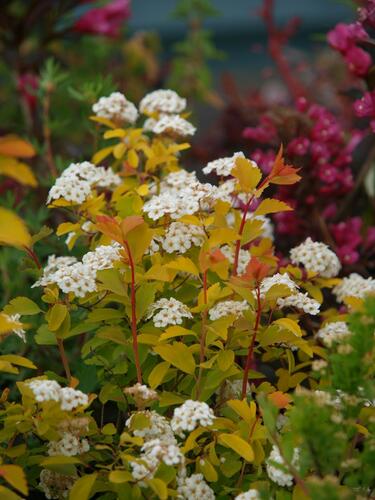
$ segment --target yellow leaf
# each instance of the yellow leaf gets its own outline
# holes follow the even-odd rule
[[[218,366],[220,370],[221,371],[225,372],[226,371],[230,368],[230,366],[234,364],[234,352],[230,350],[220,351],[218,358],[217,359]]]
[[[257,167],[255,163],[247,159],[240,157],[236,158],[236,165],[232,170],[232,174],[238,181],[241,191],[249,193],[257,186],[262,176],[261,170]]]
[[[166,484],[162,480],[157,478],[153,478],[146,481],[145,481],[147,485],[151,488],[158,497],[161,500],[166,500],[168,497],[168,490]]]
[[[22,356],[10,354],[6,354],[8,355],[4,355],[0,356],[0,361],[4,361],[20,366],[31,369],[35,369],[37,368],[32,361]]]
[[[186,224],[201,226],[203,225],[202,221],[196,216],[192,215],[185,215],[178,219],[179,222]]]
[[[141,184],[137,189],[137,193],[141,196],[147,196],[149,192],[149,188],[147,184]]]
[[[20,157],[27,158],[35,156],[35,150],[32,145],[28,142],[15,135],[7,135],[0,138],[0,154],[13,157]]]
[[[67,307],[63,304],[62,304],[56,303],[58,304],[54,304],[54,305],[48,313],[48,326],[49,330],[54,331],[58,330],[59,328],[62,324],[66,317],[68,313],[68,311]]]
[[[254,216],[261,215],[265,215],[270,213],[274,213],[294,210],[284,202],[279,200],[269,198],[265,198],[260,204],[257,208],[254,213]]]
[[[139,158],[137,152],[133,149],[132,149],[128,151],[127,160],[130,166],[134,168],[137,168],[139,163]]]
[[[23,221],[19,216],[12,212],[6,209],[0,207],[0,244],[13,246],[18,247],[29,247],[31,244],[31,236],[28,231]]]
[[[108,147],[104,148],[103,148],[93,155],[92,160],[92,162],[96,165],[102,161],[104,159],[110,154],[111,154],[113,150],[113,146]]]
[[[274,321],[273,323],[279,325],[295,334],[296,336],[300,337],[302,336],[302,332],[300,327],[297,322],[289,318],[281,318],[279,319]]]
[[[105,132],[103,136],[104,139],[117,138],[122,138],[126,136],[126,132],[124,129],[120,129],[118,128],[116,129],[110,130]]]
[[[126,145],[123,143],[118,143],[113,149],[113,156],[117,159],[121,159],[123,156],[126,150]]]
[[[170,363],[164,361],[155,366],[150,373],[148,377],[148,382],[150,387],[153,389],[157,388],[162,382],[164,378],[167,373],[170,366]]]
[[[25,474],[23,470],[20,466],[16,465],[0,465],[0,476],[4,478],[9,484],[24,495],[28,496],[28,488]]]
[[[123,470],[114,470],[109,473],[109,477],[108,478],[110,482],[115,483],[121,483],[128,482],[133,480],[133,477],[131,473],[127,471]]]
[[[216,470],[207,458],[201,459],[198,456],[197,461],[197,471],[203,473],[203,474],[205,478],[208,482],[216,482],[218,479],[218,475]]]
[[[186,272],[193,275],[198,276],[199,276],[199,271],[195,264],[193,263],[191,259],[185,257],[179,256],[178,258],[166,264],[168,268],[177,270],[181,272]]]
[[[105,125],[110,128],[114,129],[116,128],[116,124],[108,119],[97,116],[90,116],[90,120]]]
[[[22,500],[22,498],[11,490],[5,487],[0,485],[0,498],[3,500]]]
[[[201,435],[207,431],[207,429],[203,427],[199,427],[197,428],[191,432],[189,434],[182,449],[183,453],[186,454],[197,446],[197,442],[196,441],[200,435]]]
[[[261,220],[253,219],[249,219],[251,220],[246,221],[241,239],[241,245],[244,245],[252,241],[262,235],[263,230],[263,226],[264,222]]]
[[[194,358],[191,352],[187,346],[181,342],[175,342],[171,345],[160,345],[156,346],[153,350],[158,354],[166,361],[184,372],[189,374],[193,374],[195,370],[195,363]]]
[[[20,183],[24,185],[28,185],[33,187],[37,186],[37,180],[35,176],[30,167],[26,164],[17,160],[18,159],[7,157],[0,157],[0,174],[10,177]]]
[[[86,500],[90,498],[90,494],[95,482],[97,477],[97,473],[92,473],[94,474],[85,475],[79,478],[74,484],[69,494],[69,500]]]
[[[215,229],[210,232],[210,237],[208,241],[210,249],[211,248],[224,244],[236,241],[239,237],[238,233],[234,229],[226,228],[219,229]]]
[[[64,222],[59,225],[56,231],[56,235],[59,236],[66,234],[70,232],[74,232],[81,228],[79,223]]]
[[[255,403],[254,406],[249,407],[246,401],[244,400],[228,400],[227,405],[231,408],[245,421],[249,424],[251,424],[255,417],[255,410],[256,412]]]
[[[196,333],[191,330],[189,330],[178,325],[174,325],[167,328],[166,332],[162,333],[159,338],[160,343],[161,342],[171,338],[190,335],[196,337]]]
[[[247,461],[251,463],[254,459],[254,453],[252,448],[250,444],[240,437],[234,434],[222,433],[224,434],[220,434],[218,439],[219,443],[226,447],[230,448]]]

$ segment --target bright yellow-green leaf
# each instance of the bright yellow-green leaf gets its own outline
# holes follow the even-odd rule
[[[208,482],[216,482],[218,479],[218,475],[216,470],[207,458],[202,459],[198,458],[197,461],[197,471],[203,473],[203,474],[205,478]]]
[[[115,129],[116,129],[116,124],[108,119],[102,117],[96,116],[90,116],[90,120],[91,120],[98,123],[103,124],[110,128]]]
[[[181,256],[178,257],[178,258],[170,262],[166,265],[168,268],[177,270],[181,272],[186,272],[191,274],[197,276],[199,275],[199,271],[198,269],[191,259]]]
[[[244,245],[254,240],[260,236],[262,236],[261,235],[263,231],[263,227],[264,221],[255,219],[251,219],[246,221],[242,235],[241,240],[241,245]]]
[[[261,202],[257,208],[254,213],[254,216],[261,215],[265,215],[270,213],[274,213],[293,210],[291,207],[284,202],[279,200],[267,198]]]
[[[249,424],[251,424],[255,417],[256,409],[255,404],[252,402],[249,406],[245,400],[231,400],[227,402],[227,405],[231,408],[244,420]]]
[[[189,374],[193,374],[195,370],[195,363],[194,358],[191,352],[187,346],[181,342],[175,342],[171,345],[161,345],[155,346],[153,350],[163,358],[163,359],[184,372]]]
[[[10,333],[13,329],[21,328],[23,324],[18,321],[11,321],[8,315],[6,314],[0,313],[0,334]]]
[[[91,497],[91,492],[97,477],[97,473],[92,473],[94,474],[85,475],[78,479],[74,484],[69,494],[69,500],[87,500]]]
[[[235,167],[232,170],[232,174],[238,181],[239,186],[241,191],[249,193],[254,190],[258,184],[262,176],[261,170],[257,167],[255,163],[245,158],[240,157],[236,159]]]
[[[171,392],[165,391],[159,396],[159,406],[162,407],[168,407],[172,405],[179,405],[181,404],[186,400],[177,394]]]
[[[20,366],[31,369],[35,369],[37,368],[32,361],[22,356],[10,354],[6,354],[8,355],[4,355],[0,356],[0,360],[8,362],[15,365]]]
[[[21,316],[26,315],[33,315],[37,314],[42,311],[37,304],[27,297],[20,296],[11,300],[9,304],[3,309],[6,314],[12,314],[19,313]]]
[[[289,318],[281,318],[279,319],[274,321],[273,323],[279,325],[295,334],[296,336],[300,337],[302,336],[302,332],[300,327],[297,322]]]
[[[140,196],[144,196],[148,195],[149,191],[149,186],[146,184],[142,184],[137,188],[137,192]]]
[[[66,317],[68,313],[67,305],[56,303],[49,312],[48,315],[48,327],[51,331],[55,331],[59,329]]]
[[[220,434],[218,439],[219,443],[226,447],[230,448],[247,461],[251,463],[254,459],[254,453],[252,448],[250,444],[237,435],[233,434],[222,433],[224,434]]]
[[[33,172],[29,166],[25,163],[21,162],[14,158],[4,157],[0,157],[0,175],[4,175],[9,177],[24,185],[27,185],[33,187],[37,187],[37,180]]]
[[[15,465],[8,465],[2,464],[0,467],[0,476],[4,478],[9,484],[24,495],[28,496],[28,489],[26,477],[22,467]]]
[[[121,159],[123,156],[126,150],[126,145],[122,142],[118,144],[113,148],[113,156],[117,159]]]
[[[112,435],[116,434],[117,431],[115,426],[113,423],[109,423],[105,425],[104,425],[101,431],[104,435]]]
[[[21,218],[17,215],[11,211],[4,208],[0,207],[0,245],[7,245],[19,247],[30,246],[31,244],[31,236],[28,231],[25,224]]]
[[[92,160],[92,162],[96,165],[112,153],[114,147],[112,146],[104,148],[103,148],[93,155]]]
[[[189,330],[178,325],[174,325],[169,327],[168,327],[166,331],[160,335],[159,340],[161,342],[171,338],[190,335],[196,337],[196,333],[191,330]]]
[[[22,500],[22,498],[11,490],[5,487],[0,485],[0,498],[3,500]]]
[[[56,235],[59,236],[61,236],[70,232],[74,232],[80,229],[80,224],[78,223],[64,222],[59,225],[56,231]]]
[[[56,456],[50,456],[43,459],[40,463],[41,466],[46,467],[59,465],[76,464],[81,463],[81,462],[77,457],[69,456],[58,455]]]
[[[150,373],[148,378],[148,382],[149,386],[153,389],[157,388],[162,382],[164,378],[167,373],[170,366],[170,363],[164,361],[155,366]]]
[[[226,243],[230,243],[236,241],[239,237],[238,233],[234,229],[228,228],[224,228],[220,229],[215,229],[210,232],[210,237],[208,242],[210,248],[215,248],[213,247],[219,246]]]
[[[197,446],[197,440],[203,433],[207,432],[207,429],[203,427],[199,427],[190,432],[186,440],[182,449],[183,453],[186,454]]]
[[[137,167],[139,163],[139,158],[137,153],[134,149],[130,149],[128,152],[127,159],[128,162],[131,167],[136,168],[138,168]]]
[[[158,497],[161,500],[166,500],[168,497],[168,490],[166,485],[165,482],[160,479],[156,478],[154,478],[146,481],[145,481],[147,485],[151,488]]]
[[[126,136],[126,132],[127,133],[125,129],[117,128],[115,129],[106,131],[103,136],[104,139],[118,138],[122,138]]]
[[[232,364],[234,364],[234,352],[230,350],[224,350],[226,351],[221,351],[217,359],[218,366],[221,371],[227,371]]]
[[[123,470],[114,470],[109,473],[109,481],[113,483],[123,483],[128,482],[133,480],[133,477],[131,473],[127,471]]]

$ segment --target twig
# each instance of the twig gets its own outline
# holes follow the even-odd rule
[[[70,383],[71,379],[71,373],[68,358],[67,358],[63,343],[63,339],[57,338],[57,343],[60,354],[60,355],[68,382]]]
[[[198,401],[201,394],[201,385],[203,373],[203,369],[201,365],[205,359],[205,347],[207,330],[206,326],[207,316],[207,301],[208,303],[207,296],[207,269],[203,274],[203,289],[204,303],[205,307],[202,313],[202,320],[200,342],[200,364],[197,382],[197,386],[196,397]]]

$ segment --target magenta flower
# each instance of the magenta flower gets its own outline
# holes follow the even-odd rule
[[[277,130],[270,118],[266,116],[262,116],[260,119],[260,125],[253,127],[248,127],[244,129],[243,133],[243,137],[249,139],[262,143],[266,143],[274,141],[277,137]]]
[[[351,24],[338,23],[333,30],[330,31],[327,36],[328,41],[331,46],[332,47],[337,50],[344,54],[351,48],[353,47],[355,43],[361,41],[365,40],[369,37],[366,32],[362,27],[360,23],[356,22]]]
[[[350,71],[357,76],[361,77],[366,76],[372,64],[372,59],[368,52],[359,47],[353,46],[346,53],[344,57],[348,65]]]
[[[37,90],[39,86],[39,81],[38,76],[33,73],[28,72],[20,74],[17,79],[17,89],[20,93],[25,104],[31,113],[34,111],[37,105]]]
[[[113,0],[103,7],[94,8],[85,13],[74,25],[74,30],[82,33],[86,33],[111,37],[115,37],[119,35],[123,22],[130,17],[130,0]]]
[[[302,156],[307,153],[310,145],[310,141],[308,138],[304,137],[298,137],[294,139],[288,144],[286,152],[290,155]]]
[[[354,109],[357,116],[362,117],[373,116],[375,112],[375,92],[365,92],[365,94],[359,99],[354,102]]]

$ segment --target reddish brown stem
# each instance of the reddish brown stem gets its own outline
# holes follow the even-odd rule
[[[245,366],[244,371],[242,387],[242,399],[246,398],[248,380],[248,376],[251,365],[255,343],[256,338],[259,326],[261,314],[261,308],[260,289],[258,284],[256,288],[257,304],[257,309],[255,323],[251,342],[249,347]]]
[[[67,379],[68,379],[69,384],[71,380],[71,373],[68,359],[66,355],[65,349],[63,344],[63,340],[59,338],[57,338],[57,343],[60,355]]]
[[[142,375],[139,357],[138,343],[137,336],[137,329],[136,306],[136,301],[135,278],[135,267],[130,248],[127,242],[125,242],[125,246],[127,251],[130,269],[131,271],[131,328],[133,343],[133,349],[134,355],[137,374],[137,379],[138,383],[142,384]]]
[[[202,322],[200,342],[200,364],[204,363],[205,357],[206,330],[207,311],[206,306],[202,313]],[[207,269],[203,274],[203,298],[205,306],[207,305],[208,301],[207,292]],[[199,400],[201,392],[201,386],[203,371],[203,369],[200,365],[198,374],[197,385],[196,398]]]
[[[27,253],[32,259],[38,268],[39,269],[43,268],[42,267],[38,258],[34,251],[29,247],[25,246],[23,247]]]

